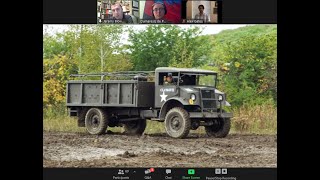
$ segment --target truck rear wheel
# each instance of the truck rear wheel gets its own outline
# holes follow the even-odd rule
[[[219,138],[223,138],[227,136],[229,133],[231,125],[230,118],[219,118],[214,125],[210,126],[205,126],[205,130],[208,136],[213,137]]]
[[[108,125],[108,118],[106,113],[103,109],[97,108],[92,108],[88,110],[85,117],[85,126],[87,130],[90,134],[96,135],[100,135],[104,133],[105,133],[106,130]]]
[[[166,115],[165,120],[165,128],[168,135],[174,138],[184,138],[188,135],[191,128],[191,121],[188,112],[184,109],[179,107],[175,107],[170,110],[169,111]]]
[[[88,110],[88,108],[85,108],[81,109],[77,112],[79,113],[78,116],[78,127],[85,127],[85,117]]]
[[[145,132],[146,124],[146,119],[140,119],[140,120],[128,122],[129,123],[124,124],[124,131],[125,129],[124,133],[129,134],[135,135],[139,135],[143,134],[144,130]]]

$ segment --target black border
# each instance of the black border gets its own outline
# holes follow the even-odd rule
[[[43,24],[97,24],[97,0],[43,0]]]
[[[28,34],[27,39],[23,42],[29,44],[24,46],[25,52],[21,53],[21,59],[26,59],[17,71],[25,72],[23,78],[24,83],[18,86],[24,89],[23,101],[29,104],[24,108],[20,118],[19,125],[23,130],[19,133],[22,133],[27,145],[20,146],[17,153],[23,153],[26,159],[20,162],[20,165],[24,166],[25,168],[32,167],[31,165],[36,165],[32,172],[36,172],[32,179],[40,178],[45,179],[46,176],[41,177],[41,170],[47,171],[49,168],[43,169],[42,158],[42,108],[42,27],[36,26],[36,30],[27,31]],[[295,74],[298,67],[288,63],[288,61],[294,62],[296,58],[296,53],[291,52],[301,50],[291,41],[289,35],[284,31],[289,31],[292,29],[285,26],[285,18],[281,15],[278,19],[278,102],[278,160],[277,171],[279,170],[278,176],[284,176],[285,170],[284,165],[293,168],[286,171],[286,174],[289,174],[298,167],[294,167],[297,163],[285,163],[283,159],[292,159],[289,153],[284,153],[285,145],[289,142],[290,136],[285,134],[291,131],[298,136],[295,131],[296,127],[292,127],[294,123],[287,123],[283,121],[290,121],[296,119],[292,113],[292,109],[296,109],[296,98],[292,98],[291,93],[285,93],[293,89],[298,90],[289,79],[291,79],[289,74]],[[65,24],[63,23],[73,24],[76,22],[55,22],[56,19],[45,18],[43,13],[43,24]],[[96,22],[96,11],[94,14],[94,25]],[[54,171],[59,171],[59,168],[50,169]],[[39,18],[39,14],[33,18],[35,19]],[[288,148],[286,152],[290,152],[292,150]],[[67,171],[72,171],[72,169],[63,169]],[[83,169],[76,169],[84,173]],[[19,73],[18,78],[21,79],[21,74]],[[96,169],[85,169],[88,170],[93,171]],[[302,154],[296,154],[296,156],[300,156]],[[90,180],[95,177],[90,176]],[[33,37],[39,37],[39,40]],[[27,69],[34,69],[31,71],[25,69]],[[276,7],[280,10],[280,6]],[[59,12],[58,8],[55,12]],[[85,24],[84,22],[80,22],[81,24]],[[43,10],[45,10],[43,3]],[[286,140],[283,139],[287,136]],[[22,93],[18,91],[16,93]],[[107,179],[105,176],[103,179]]]
[[[217,22],[218,24],[222,24],[223,23],[222,19],[223,21],[223,1],[221,0],[217,0],[217,6],[218,4],[217,8],[218,12],[217,13],[217,19],[218,17]]]
[[[6,115],[1,118],[6,125],[2,127],[4,131],[9,131],[3,133],[3,139],[8,142],[2,149],[9,152],[2,153],[2,159],[9,161],[3,163],[5,176],[16,179],[42,179],[43,167],[43,147],[42,142],[43,138],[42,97],[42,84],[43,80],[42,63],[42,59],[43,53],[42,49],[43,37],[43,23],[42,1],[28,1],[30,2],[17,3],[21,13],[15,13],[7,19],[19,26],[15,27],[10,24],[3,23],[3,30],[7,30],[13,34],[4,33],[7,40],[9,40],[5,45],[6,50],[4,51],[7,56],[3,60],[3,78],[11,81],[2,85],[7,92],[3,93],[3,97],[8,99],[3,100],[4,106],[3,115]],[[20,176],[23,178],[18,178]]]
[[[276,24],[277,22],[277,0],[222,0],[223,2],[223,24]],[[296,3],[291,2],[294,4]]]

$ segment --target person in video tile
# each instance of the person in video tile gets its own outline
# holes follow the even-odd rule
[[[199,5],[198,7],[199,11],[199,13],[195,15],[194,19],[198,19],[196,20],[200,19],[204,20],[204,23],[206,23],[210,21],[209,16],[205,13],[204,12],[204,6],[203,5]]]
[[[123,12],[122,6],[118,3],[115,3],[111,5],[111,8],[114,21],[115,20],[122,20],[122,23],[133,23],[132,17],[128,15],[125,15]]]
[[[163,20],[164,16],[167,12],[166,7],[164,4],[165,3],[159,2],[157,2],[153,4],[152,7],[152,11],[154,19],[159,20]]]
[[[143,12],[143,19],[150,20],[162,17],[161,19],[165,21],[167,23],[180,23],[181,21],[181,0],[148,0],[144,2],[146,3],[145,4]],[[164,8],[164,10],[160,9],[163,8]],[[154,10],[155,8],[155,12]]]

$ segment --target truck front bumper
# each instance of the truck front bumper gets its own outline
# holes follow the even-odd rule
[[[189,114],[191,119],[192,118],[199,118],[203,119],[210,118],[231,118],[233,117],[233,113],[230,113],[224,112],[220,114],[220,112],[191,112]]]

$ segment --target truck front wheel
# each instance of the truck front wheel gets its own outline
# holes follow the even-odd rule
[[[129,123],[124,124],[124,131],[125,129],[124,133],[129,134],[135,135],[139,135],[143,134],[144,130],[145,132],[146,124],[146,119],[140,119],[136,121],[127,122]]]
[[[191,121],[188,112],[184,109],[179,107],[175,107],[170,110],[169,111],[166,115],[165,120],[165,128],[168,135],[174,138],[184,138],[188,135],[191,128]]]
[[[214,125],[210,126],[205,126],[205,130],[208,136],[211,137],[222,138],[226,137],[229,133],[231,125],[230,118],[220,118],[216,120]]]
[[[96,135],[100,135],[104,133],[105,133],[106,130],[108,125],[108,118],[106,113],[103,109],[99,108],[92,108],[88,110],[85,117],[85,126],[87,130],[90,134]]]

